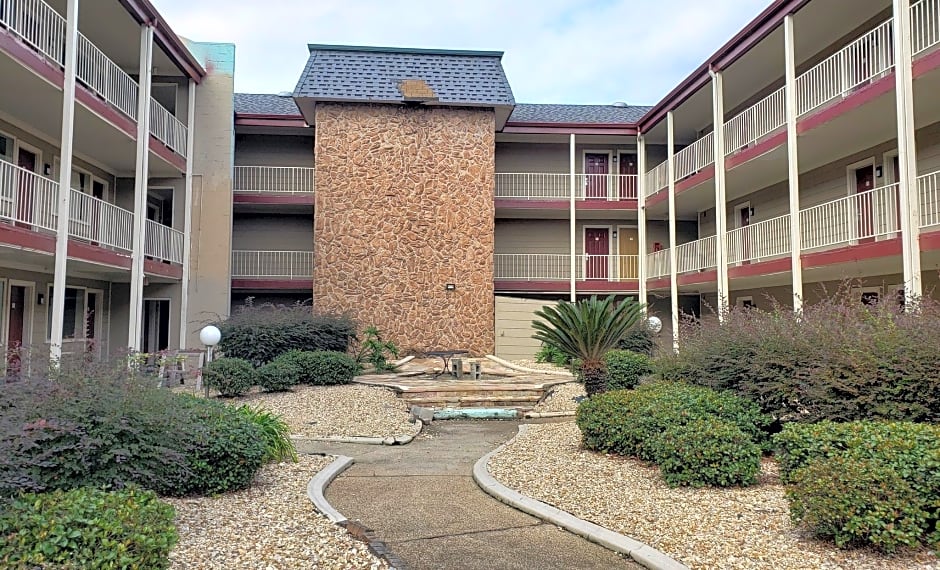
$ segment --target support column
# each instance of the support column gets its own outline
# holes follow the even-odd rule
[[[673,342],[673,348],[676,353],[679,349],[679,305],[678,300],[677,263],[676,207],[675,162],[674,114],[671,110],[667,114],[667,162],[668,184],[669,226],[670,252],[669,258],[671,290],[671,311]]]
[[[179,347],[181,351],[187,349],[188,321],[187,323],[191,255],[192,203],[193,180],[192,179],[194,147],[195,101],[196,83],[190,79],[188,87],[187,134],[187,155],[186,160],[184,217],[182,275],[181,286]]]
[[[56,240],[52,303],[52,325],[50,333],[50,361],[56,366],[61,358],[63,336],[67,262],[69,233],[71,178],[73,150],[74,116],[76,76],[76,59],[78,31],[78,0],[68,0],[67,9],[65,37],[65,51],[60,162],[58,177]]]
[[[905,291],[905,307],[910,311],[922,295],[921,253],[919,240],[920,230],[920,208],[917,181],[917,163],[914,115],[912,57],[912,36],[910,10],[910,0],[894,0],[894,45],[896,80],[899,176],[899,194],[901,209],[902,254]]]
[[[730,296],[728,279],[727,216],[725,150],[724,127],[723,72],[711,70],[713,94],[714,155],[715,173],[715,204],[717,287],[719,320],[723,321],[729,309],[729,300]]]
[[[802,248],[801,237],[800,195],[799,176],[797,118],[795,44],[794,33],[793,14],[788,14],[784,21],[785,51],[785,103],[787,138],[789,201],[789,218],[791,258],[792,300],[794,312],[801,313],[803,304],[803,285],[801,252]]]
[[[145,24],[141,26],[140,42],[139,83],[137,118],[137,145],[135,179],[135,204],[134,209],[132,267],[131,273],[128,342],[129,350],[140,351],[143,303],[145,235],[146,231],[146,209],[149,171],[150,107],[152,72],[153,27]]]
[[[642,305],[641,311],[644,318],[648,316],[647,304],[648,300],[647,277],[648,270],[647,263],[647,228],[645,206],[646,184],[646,151],[645,138],[641,133],[637,138],[637,167],[638,175],[637,179],[638,221],[638,269],[639,301]]]
[[[576,301],[576,269],[577,265],[576,250],[576,199],[575,199],[577,187],[576,166],[576,135],[571,132],[569,141],[570,153],[570,195],[569,200],[570,238],[570,302]]]

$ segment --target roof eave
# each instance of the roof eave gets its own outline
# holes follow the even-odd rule
[[[154,26],[154,35],[157,42],[188,77],[198,83],[207,75],[206,71],[195,58],[179,37],[171,28],[149,0],[119,0],[126,10],[141,24],[150,24]]]

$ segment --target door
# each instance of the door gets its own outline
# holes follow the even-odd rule
[[[619,196],[621,200],[630,199],[637,199],[637,180],[636,175],[638,175],[636,157],[633,155],[620,155],[619,173],[621,174],[620,181]]]
[[[747,229],[741,232],[741,258],[743,264],[749,263],[750,253],[750,233]],[[747,228],[750,224],[750,213],[751,209],[749,203],[738,207],[738,228]]]
[[[146,353],[152,354],[169,349],[169,344],[170,311],[169,300],[163,300],[145,299],[143,308],[142,341],[141,350]]]
[[[584,246],[585,254],[585,275],[586,279],[596,279],[607,280],[609,273],[609,257],[610,253],[609,228],[585,228],[585,242]]]
[[[895,213],[894,218],[894,227],[890,229],[896,233],[894,237],[900,237],[901,219],[900,189],[899,187],[894,190],[895,201],[894,202]],[[899,156],[895,155],[893,158],[893,170],[894,178],[893,183],[899,184],[901,179],[901,174],[899,162]]]
[[[608,195],[608,190],[607,180],[609,173],[609,154],[603,154],[587,153],[584,158],[585,164],[585,198],[592,199],[607,199]]]
[[[873,240],[875,235],[874,200],[874,166],[870,165],[855,170],[855,187],[858,219],[857,230],[857,237],[860,242]]]
[[[21,355],[21,349],[24,344],[25,336],[27,287],[14,285],[10,289],[10,300],[7,336],[7,376],[18,376],[22,368]]]
[[[618,231],[618,266],[620,279],[638,279],[638,230],[634,228],[625,228],[621,227]]]
[[[86,293],[85,314],[84,323],[85,328],[86,352],[94,354],[100,354],[99,338],[99,328],[101,320],[99,314],[103,292],[88,290]]]
[[[33,177],[27,174],[20,172],[20,179],[17,191],[16,203],[17,203],[16,213],[19,226],[29,227],[32,221],[33,207],[33,186],[34,182]],[[20,147],[18,151],[17,164],[20,167],[32,173],[36,172],[37,158],[36,154]]]

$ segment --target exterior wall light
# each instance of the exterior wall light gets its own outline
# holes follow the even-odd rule
[[[445,284],[445,290],[448,291],[455,291],[456,289],[456,284],[452,283],[449,283]]]

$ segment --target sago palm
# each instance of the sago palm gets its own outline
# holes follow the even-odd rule
[[[616,305],[614,300],[613,294],[602,301],[595,296],[573,303],[563,301],[554,306],[545,306],[534,314],[541,319],[531,322],[536,332],[532,337],[556,348],[570,357],[582,360],[582,371],[586,393],[590,396],[606,389],[606,372],[604,364],[604,354],[617,347],[618,343],[640,320],[641,304],[629,298]]]

